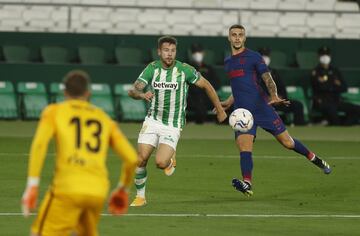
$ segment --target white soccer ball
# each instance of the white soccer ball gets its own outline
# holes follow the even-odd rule
[[[252,127],[254,122],[253,116],[252,116],[251,112],[246,109],[242,108],[237,108],[239,109],[234,110],[229,117],[229,125],[236,131],[245,132],[249,131]]]

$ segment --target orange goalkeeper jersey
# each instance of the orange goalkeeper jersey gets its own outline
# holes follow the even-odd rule
[[[127,187],[131,185],[137,161],[137,156],[134,149],[127,139],[118,128],[115,122],[110,118],[100,109],[85,101],[79,100],[69,100],[64,102],[47,106],[42,113],[34,139],[31,147],[28,177],[39,177],[41,172],[46,154],[49,141],[54,137],[56,145],[56,160],[54,177],[51,187],[54,193],[79,194],[85,194],[94,196],[105,197],[109,189],[109,183],[106,165],[106,161],[109,145],[123,160],[120,182]]]

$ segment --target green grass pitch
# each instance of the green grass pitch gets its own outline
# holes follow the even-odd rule
[[[114,217],[107,215],[105,209],[99,227],[100,235],[107,236],[119,235],[136,236],[169,235],[173,236],[252,235],[257,236],[302,235],[327,236],[360,235],[360,127],[303,127],[289,128],[289,132],[330,163],[334,171],[328,177],[302,157],[291,151],[285,150],[267,133],[259,130],[254,152],[254,197],[247,198],[232,188],[230,180],[234,177],[240,177],[239,159],[232,132],[228,126],[210,125],[197,126],[190,124],[184,130],[178,146],[177,170],[173,176],[167,178],[161,170],[156,169],[153,158],[149,162],[148,168],[147,195],[148,206],[136,209],[130,208],[128,216]],[[20,200],[25,184],[28,153],[32,135],[36,126],[36,122],[11,122],[1,121],[0,126],[0,235],[9,236],[28,235],[30,225],[34,218],[24,219],[20,213]],[[42,176],[41,187],[41,198],[52,176],[54,148],[51,143]],[[113,184],[117,181],[120,161],[110,152],[108,160],[110,176]],[[135,145],[140,124],[120,124],[123,130]],[[131,190],[131,201],[136,190]]]

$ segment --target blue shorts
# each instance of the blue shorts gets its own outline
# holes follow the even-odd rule
[[[258,125],[266,131],[270,133],[274,136],[276,136],[282,133],[286,130],[286,128],[282,120],[277,113],[273,107],[268,105],[264,105],[252,112],[254,119],[254,124],[252,128],[247,132],[245,133],[237,131],[235,133],[235,140],[239,135],[244,134],[250,134],[256,136],[256,132]]]

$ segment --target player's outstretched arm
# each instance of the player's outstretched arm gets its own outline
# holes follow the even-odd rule
[[[230,95],[226,100],[221,102],[221,104],[225,111],[226,110],[227,110],[233,105],[234,101],[233,95]]]
[[[135,169],[138,163],[137,153],[126,137],[122,133],[118,128],[114,121],[113,125],[110,143],[113,149],[117,155],[121,158],[123,162],[122,167],[120,178],[117,189],[116,187],[111,194],[109,201],[109,212],[115,215],[119,215],[127,213],[128,208],[128,190],[132,184],[135,172]]]
[[[21,204],[23,214],[25,217],[29,216],[30,212],[36,208],[36,205],[38,194],[39,179],[45,158],[49,141],[50,141],[54,133],[54,126],[53,122],[54,112],[54,106],[48,106],[44,111],[41,116],[31,147],[30,154],[27,179],[27,184],[24,192],[22,197]]]
[[[226,119],[227,115],[222,106],[215,90],[212,86],[205,78],[201,76],[200,79],[197,80],[195,84],[198,87],[204,89],[215,108],[216,110],[217,118],[219,122],[223,122]]]
[[[270,101],[267,103],[270,105],[276,104],[280,104],[289,105],[290,103],[288,100],[280,98],[278,95],[277,90],[276,84],[275,84],[274,80],[273,80],[270,72],[267,72],[262,74],[262,78],[270,94]]]
[[[148,101],[146,102],[150,102],[153,96],[153,93],[150,91],[144,93],[143,91],[146,86],[147,85],[143,82],[138,80],[137,79],[134,83],[132,88],[128,91],[128,95],[133,98],[138,100],[142,99]]]

